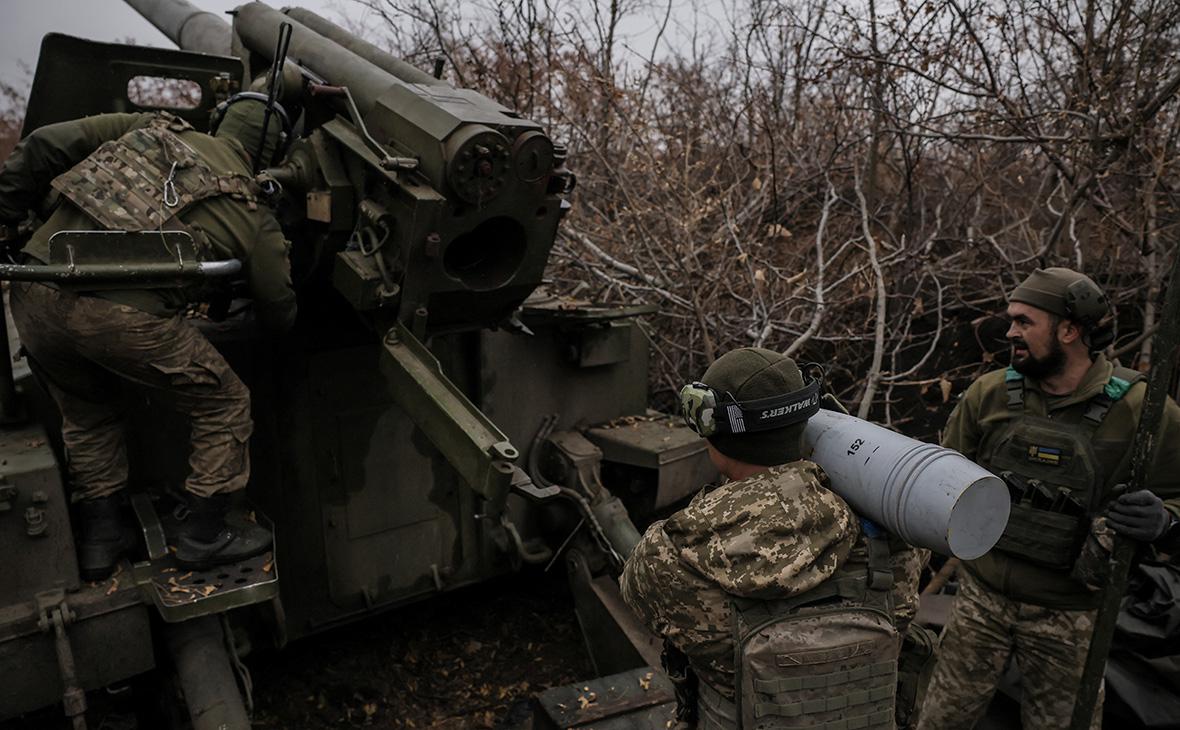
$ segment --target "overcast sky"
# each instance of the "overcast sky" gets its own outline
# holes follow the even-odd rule
[[[132,38],[137,44],[176,48],[172,43],[122,0],[0,0],[0,80],[25,90],[31,83],[42,37],[49,32],[57,32],[104,42],[120,42]],[[725,7],[726,3],[718,0],[636,0],[628,5],[636,9],[625,17],[619,33],[626,52],[639,59],[649,57],[665,12],[671,12],[672,24],[661,43],[677,45],[676,35],[683,37],[694,36],[708,28],[716,29],[716,20],[709,17],[709,9]],[[346,16],[350,22],[363,25],[367,11],[353,0],[264,0],[273,7],[301,6],[337,22]],[[222,14],[247,0],[189,0],[195,7]],[[496,0],[471,1],[453,0],[462,11],[480,12]],[[563,7],[561,17],[569,19],[569,9],[582,7],[580,0],[554,3]]]
[[[138,44],[175,48],[172,43],[122,0],[0,0],[0,80],[26,88],[31,82],[42,37],[50,31],[106,42],[121,41],[132,37]],[[352,5],[342,0],[287,0],[280,2],[269,2],[274,8],[297,4],[334,20],[340,17],[341,8]],[[212,12],[222,13],[242,4],[245,0],[189,0],[197,7]],[[350,12],[357,12],[356,6],[350,6]],[[22,70],[21,64],[27,65],[29,71]]]

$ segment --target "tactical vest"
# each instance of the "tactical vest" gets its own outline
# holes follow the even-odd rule
[[[187,122],[167,113],[157,113],[150,123],[102,145],[84,160],[53,180],[52,186],[104,229],[118,231],[183,230],[191,233],[203,255],[209,257],[211,251],[206,237],[177,219],[180,214],[202,200],[228,194],[254,210],[261,192],[253,178],[243,174],[217,175],[178,134],[193,129]]]
[[[995,549],[1048,568],[1069,569],[1073,565],[1102,495],[1102,486],[1109,475],[1105,474],[1092,446],[1093,436],[1113,406],[1144,375],[1128,368],[1116,367],[1104,390],[1088,401],[1080,417],[1064,413],[1051,418],[1027,413],[1024,406],[1024,378],[1010,366],[1005,379],[1010,420],[986,439],[981,446],[978,463],[1004,479],[1013,498],[1009,522]]]
[[[868,570],[863,563],[843,566],[835,575],[812,590],[780,601],[734,599],[735,681],[736,702],[730,702],[718,690],[701,681],[698,730],[775,730],[791,728],[893,730],[899,639],[893,623],[890,591],[892,584],[888,545],[883,538],[868,539]]]

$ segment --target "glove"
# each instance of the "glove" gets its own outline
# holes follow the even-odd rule
[[[1161,499],[1149,490],[1144,489],[1120,495],[1108,508],[1106,515],[1110,527],[1120,534],[1142,542],[1149,543],[1159,539],[1168,529],[1172,520],[1171,513],[1165,508]]]

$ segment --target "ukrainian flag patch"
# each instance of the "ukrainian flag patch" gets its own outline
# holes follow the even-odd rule
[[[1060,465],[1062,461],[1062,449],[1058,448],[1030,445],[1028,448],[1028,460],[1033,462],[1052,465]]]

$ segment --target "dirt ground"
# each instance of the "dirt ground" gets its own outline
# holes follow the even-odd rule
[[[528,715],[528,698],[544,689],[593,677],[563,574],[551,575],[524,575],[459,591],[379,617],[297,642],[281,651],[253,657],[249,664],[255,686],[255,728],[300,729],[362,727],[385,728],[504,728],[516,726]]]
[[[255,707],[253,727],[271,730],[310,730],[346,728],[435,728],[446,730],[473,728],[518,728],[529,716],[529,698],[544,689],[591,678],[594,673],[581,637],[563,572],[529,573],[461,590],[295,642],[282,650],[256,651],[245,660],[252,678]],[[92,730],[136,730],[131,691],[89,692],[88,727]],[[0,722],[0,730],[48,730],[67,727],[59,706],[15,721]]]

